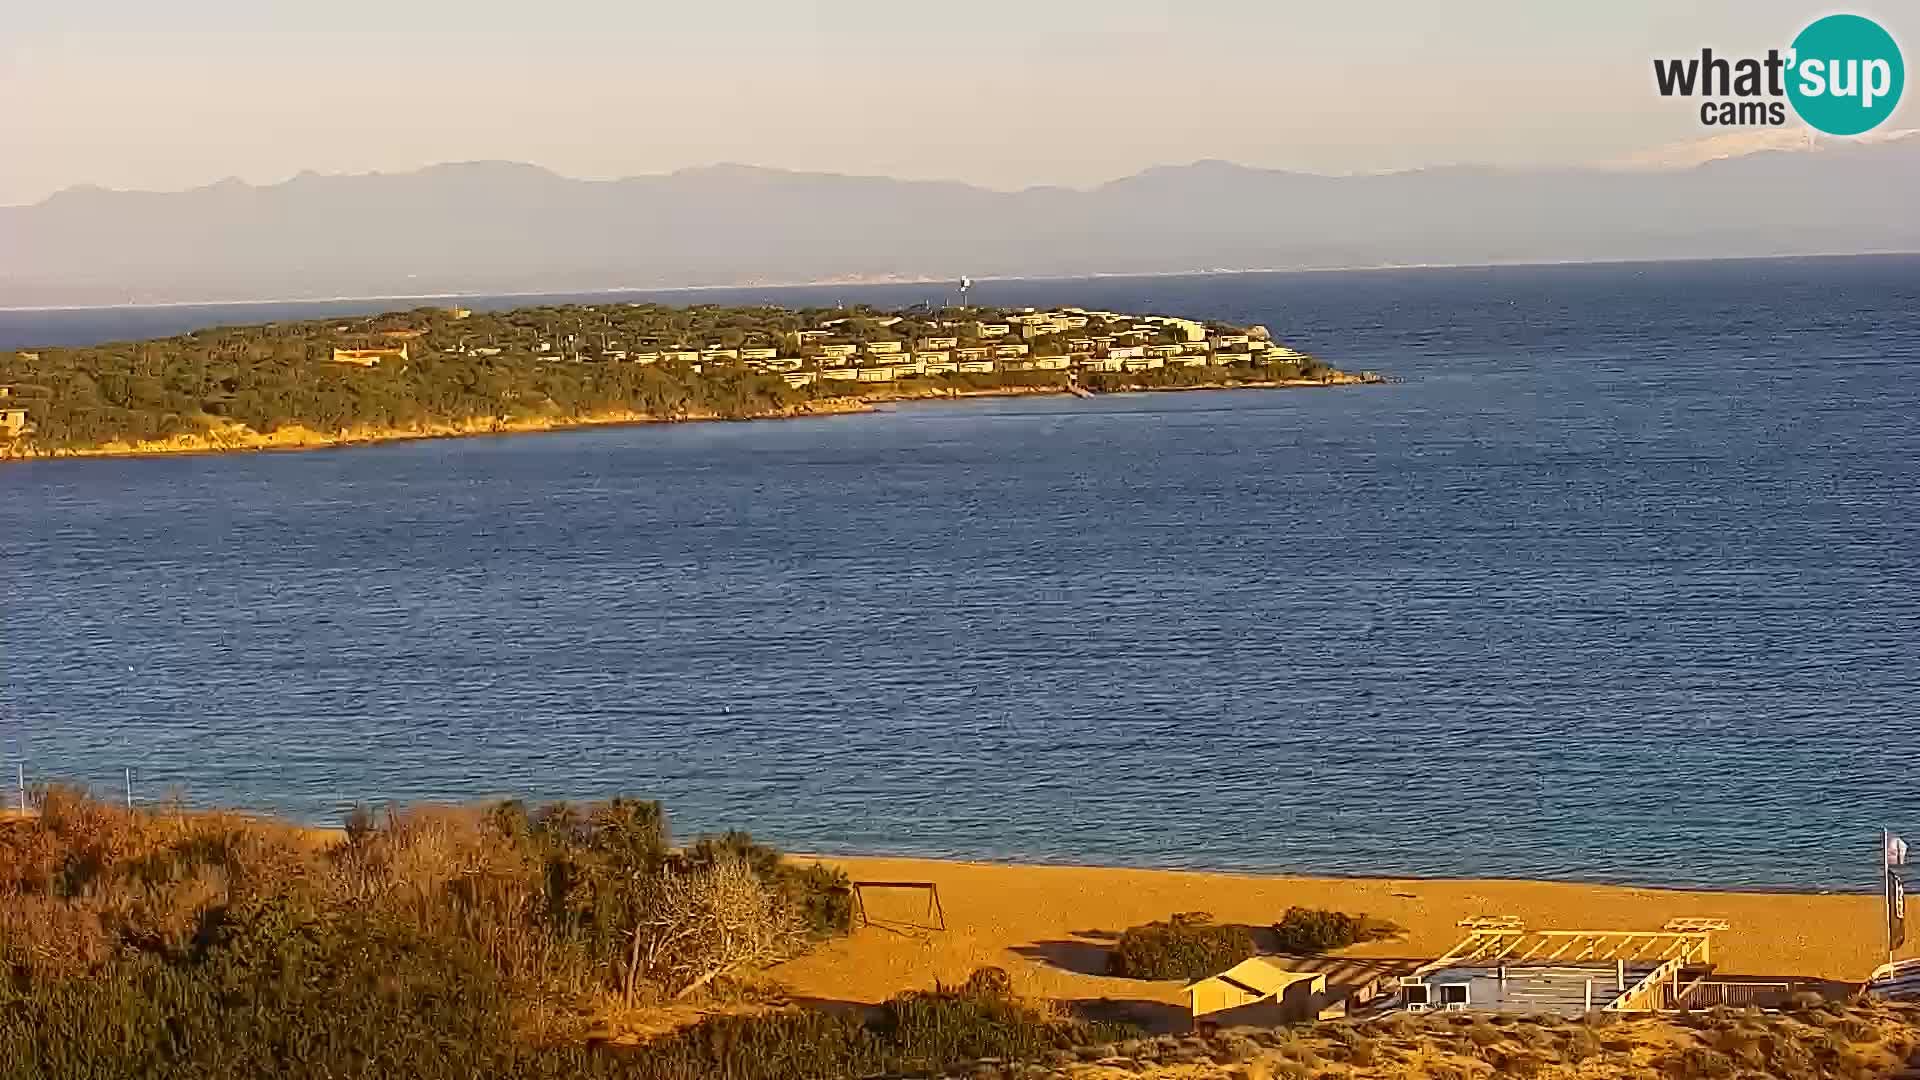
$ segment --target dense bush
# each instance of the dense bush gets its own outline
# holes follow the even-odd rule
[[[1195,980],[1216,974],[1256,954],[1256,945],[1251,932],[1246,926],[1215,924],[1207,913],[1191,912],[1174,915],[1170,920],[1131,928],[1122,933],[1109,954],[1109,972],[1115,975],[1145,979],[1172,979]]]
[[[1277,948],[1283,952],[1299,954],[1321,953],[1363,942],[1392,938],[1405,931],[1389,921],[1321,909],[1310,909],[1294,906],[1287,910],[1280,921],[1273,926]]]
[[[577,1040],[588,1007],[609,992],[669,996],[792,954],[845,925],[845,875],[822,867],[796,867],[742,833],[673,853],[659,804],[625,799],[594,805],[354,813],[345,843],[322,843],[296,828],[230,817],[125,810],[54,788],[35,818],[0,822],[0,1077],[522,1075],[575,1052],[539,1048]]]
[[[1006,989],[1006,972],[989,967],[975,972],[962,987],[938,987],[932,992],[906,992],[884,1003],[870,1019],[795,1009],[756,1016],[716,1017],[624,1056],[625,1076],[648,1080],[823,1080],[887,1073],[927,1072],[982,1057],[1032,1061],[1053,1050],[1130,1037],[1140,1033],[1128,1027],[1063,1018],[1038,1005],[1014,997]]]
[[[940,1067],[979,1057],[1033,1059],[1053,1049],[1132,1036],[1134,1030],[1061,1018],[990,988],[993,979],[970,979],[967,987],[904,994],[884,1004],[871,1019],[807,1009],[715,1018],[635,1048],[594,1048],[530,1039],[518,1030],[510,987],[471,944],[426,939],[372,921],[348,920],[320,926],[300,925],[271,905],[238,918],[192,963],[169,963],[147,955],[118,966],[104,979],[64,979],[27,989],[0,989],[0,1080],[158,1076],[196,1080],[267,1077],[301,1080],[402,1077],[439,1080],[484,1076],[509,1080],[824,1080]]]

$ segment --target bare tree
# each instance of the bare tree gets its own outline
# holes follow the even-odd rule
[[[707,865],[686,869],[669,866],[637,882],[639,912],[632,938],[624,995],[631,1005],[642,977],[679,1000],[726,974],[788,958],[804,946],[807,934],[798,913],[780,900],[743,859],[726,855]]]

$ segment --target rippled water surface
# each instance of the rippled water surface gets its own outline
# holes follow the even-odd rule
[[[1920,829],[1920,258],[999,283],[986,302],[1146,307],[1263,324],[1343,366],[1378,368],[1404,381],[1378,388],[982,401],[801,421],[647,427],[294,454],[0,466],[0,750],[35,777],[78,776],[115,791],[132,766],[137,793],[330,817],[355,800],[648,795],[667,799],[681,833],[740,824],[803,849],[1360,873],[1551,876],[1727,885],[1871,886],[1881,824]],[[78,312],[36,326],[13,314],[9,334],[75,337]],[[790,299],[918,299],[907,290],[813,290]]]

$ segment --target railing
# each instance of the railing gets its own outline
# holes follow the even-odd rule
[[[1606,1011],[1621,1012],[1636,1012],[1657,1009],[1671,993],[1678,975],[1687,962],[1686,956],[1678,956],[1660,965],[1618,996],[1606,1007]]]
[[[1668,999],[1663,1005],[1663,1009],[1707,1009],[1717,1007],[1741,1008],[1745,1007],[1776,1008],[1782,1006],[1793,991],[1793,984],[1788,982],[1730,981],[1711,981],[1699,980],[1677,988],[1668,987]]]

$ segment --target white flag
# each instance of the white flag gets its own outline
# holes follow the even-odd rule
[[[1885,862],[1890,867],[1904,866],[1907,862],[1909,850],[1907,842],[1889,831],[1886,835]]]

